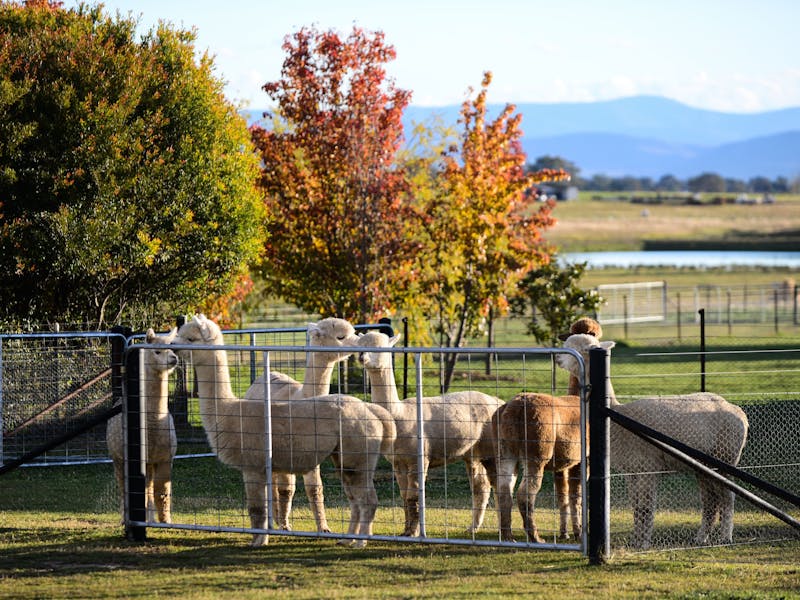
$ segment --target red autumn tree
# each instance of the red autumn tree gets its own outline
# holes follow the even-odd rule
[[[526,155],[521,147],[521,115],[515,113],[515,105],[507,105],[493,121],[487,115],[487,94],[492,74],[486,73],[476,99],[463,102],[459,123],[463,128],[456,142],[445,151],[442,159],[432,152],[429,168],[416,168],[417,208],[422,221],[423,245],[418,271],[420,278],[419,288],[427,290],[425,312],[434,327],[441,346],[462,348],[466,338],[485,332],[495,318],[508,312],[510,298],[516,291],[518,283],[527,272],[549,259],[549,249],[542,240],[542,231],[556,222],[551,215],[552,203],[538,203],[530,192],[537,183],[567,178],[567,174],[560,170],[543,170],[532,173],[525,172]],[[444,357],[442,388],[449,388],[458,354],[449,354]],[[432,174],[433,180],[419,175]]]
[[[355,27],[346,39],[334,31],[321,32],[305,27],[286,39],[283,47],[287,54],[280,79],[262,87],[275,104],[268,127],[252,127],[252,137],[262,157],[261,183],[270,219],[263,274],[271,292],[310,312],[365,321],[384,315],[401,300],[394,273],[413,256],[413,239],[405,234],[401,193],[405,185],[402,171],[396,167],[394,158],[403,141],[402,114],[411,93],[397,89],[387,78],[384,65],[395,58],[395,50],[385,43],[383,33],[369,33]]]

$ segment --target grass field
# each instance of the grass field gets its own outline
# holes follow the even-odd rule
[[[608,250],[644,250],[649,242],[679,241],[689,245],[699,241],[717,243],[728,249],[770,249],[770,245],[779,242],[800,248],[800,196],[780,195],[774,204],[745,205],[741,204],[712,204],[708,202],[699,205],[641,204],[615,200],[593,200],[594,192],[581,192],[576,200],[558,203],[553,213],[559,223],[545,234],[546,239],[559,247],[561,253]]]
[[[800,541],[754,544],[639,554],[617,553],[608,564],[593,567],[577,552],[518,550],[480,547],[372,542],[364,549],[343,548],[331,540],[272,536],[268,547],[249,549],[249,536],[150,528],[146,543],[126,542],[119,524],[110,465],[16,470],[0,491],[0,598],[129,598],[157,596],[191,598],[418,598],[525,597],[548,598],[800,598]],[[189,499],[181,500],[178,510],[218,510],[220,506],[203,505],[203,499],[225,490],[234,501],[218,514],[231,523],[242,523],[239,474],[208,459],[176,461],[176,479]],[[769,526],[771,516],[739,510],[736,525],[741,529]],[[666,517],[676,528],[696,527],[697,515],[675,510]],[[311,517],[299,494],[296,529],[311,527]],[[385,522],[392,511],[381,506],[377,526],[381,534],[397,526]],[[441,530],[441,511],[433,509],[431,527],[435,533]],[[613,512],[611,521],[628,521],[628,511]],[[335,530],[341,528],[333,507],[328,515]]]
[[[273,536],[269,547],[248,549],[248,535],[149,528],[147,543],[127,542],[121,534],[111,466],[107,465],[20,469],[0,479],[0,598],[128,598],[160,596],[190,598],[470,598],[474,597],[605,598],[800,598],[800,540],[762,544],[747,538],[748,527],[770,527],[772,517],[753,511],[737,510],[737,531],[745,532],[737,545],[614,555],[608,564],[592,567],[580,553],[374,542],[362,550],[343,548],[328,540]],[[776,205],[667,206],[593,200],[585,193],[578,200],[559,204],[554,214],[560,222],[546,237],[564,252],[618,249],[638,250],[651,240],[748,240],[749,245],[772,238],[795,239],[800,228],[800,197],[779,197]],[[175,468],[188,498],[175,508],[184,515],[213,513],[241,525],[241,475],[206,458],[201,464],[178,460]],[[797,274],[780,270],[606,269],[586,272],[583,285],[662,279],[673,285],[734,285],[744,281],[766,285]],[[658,365],[659,380],[624,363],[663,345],[652,343],[653,330],[640,329],[614,351],[617,394],[639,391],[643,380],[658,386],[695,385],[696,369],[689,361]],[[776,370],[769,358],[741,357],[719,375],[733,395],[749,394],[755,380]],[[770,394],[800,390],[796,360],[781,367],[779,378],[769,382]],[[800,331],[791,328],[786,333],[757,341],[763,346],[799,347]],[[667,527],[693,527],[698,515],[677,509],[666,515]],[[380,531],[393,532],[393,511],[380,508]],[[308,512],[301,502],[296,512],[298,526],[311,527]],[[512,322],[502,336],[524,336],[524,324]],[[621,327],[606,328],[608,339],[622,339]],[[628,522],[629,511],[615,511],[611,521]],[[432,526],[441,528],[443,517],[433,510]],[[230,497],[232,505],[214,506],[215,498]],[[758,330],[741,329],[744,338]],[[747,397],[741,403],[756,403],[758,398]],[[492,386],[492,381],[477,381],[478,386]],[[379,485],[387,485],[385,468]],[[777,444],[795,442],[784,436]],[[433,375],[425,383],[435,388]],[[508,382],[509,390],[520,382]]]

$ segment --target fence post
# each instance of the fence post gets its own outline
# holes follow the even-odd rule
[[[595,348],[590,351],[589,366],[590,383],[589,406],[589,464],[588,497],[589,499],[587,549],[591,565],[604,564],[610,553],[610,463],[609,450],[610,442],[608,409],[609,397],[607,388],[610,366],[610,352],[604,348]]]
[[[701,379],[700,384],[701,392],[706,392],[706,349],[705,318],[705,309],[701,307],[698,311],[700,319],[700,375]]]
[[[778,334],[779,332],[779,292],[776,288],[773,292],[774,319],[774,325],[775,333]]]
[[[139,525],[131,525],[135,521],[142,522],[147,520],[145,494],[145,474],[144,447],[142,443],[142,413],[140,387],[140,360],[143,355],[141,350],[133,348],[126,354],[125,387],[123,413],[123,429],[126,441],[125,465],[126,469],[126,506],[125,532],[127,540],[141,542],[146,540],[146,527]]]
[[[798,294],[800,290],[800,284],[795,284],[793,291],[794,291],[793,296],[793,324],[798,326]]]

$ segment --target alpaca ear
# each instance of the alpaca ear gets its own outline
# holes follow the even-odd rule
[[[400,339],[402,334],[398,333],[393,337],[389,339],[389,347],[391,347],[395,346]]]
[[[177,327],[173,327],[165,338],[166,339],[166,343],[171,343],[176,336],[177,334],[178,329]]]
[[[155,333],[153,329],[152,328],[148,328],[146,332],[146,342],[150,344],[155,337]]]
[[[600,342],[600,346],[603,348],[607,350],[611,350],[615,346],[615,342],[613,341],[602,341],[604,342]]]

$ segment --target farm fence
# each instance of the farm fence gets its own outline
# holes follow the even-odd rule
[[[2,414],[2,463],[12,462],[68,427],[83,426],[74,419],[91,417],[113,408],[116,384],[107,369],[118,369],[123,364],[110,347],[117,334],[61,335],[2,336],[0,351],[0,406]],[[796,495],[800,487],[800,348],[717,350],[711,345],[705,374],[707,387],[743,408],[749,421],[749,434],[739,468]],[[170,403],[175,415],[179,457],[173,471],[172,524],[162,524],[152,520],[129,522],[133,526],[185,528],[246,533],[251,531],[241,474],[214,458],[203,427],[193,365],[189,360],[182,369],[170,376]],[[423,489],[420,508],[425,537],[397,537],[405,522],[403,503],[390,464],[382,457],[374,475],[379,504],[374,525],[374,539],[501,546],[493,498],[480,531],[467,533],[472,517],[470,483],[463,464],[455,463],[429,469]],[[507,401],[523,390],[565,395],[567,375],[553,364],[554,349],[519,347],[515,348],[472,348],[461,351],[450,391],[478,390]],[[639,353],[623,346],[611,351],[611,374],[618,399],[624,403],[646,395],[698,392],[700,377],[696,352]],[[306,351],[304,327],[283,331],[226,331],[226,346],[233,390],[240,398],[263,368],[266,355],[270,366],[303,381]],[[670,469],[660,476],[652,549],[690,547],[700,521],[701,508],[696,479],[690,471]],[[302,481],[298,476],[290,531],[269,530],[272,535],[348,538],[349,504],[335,465],[329,458],[321,466],[327,516],[332,534],[317,532]],[[553,477],[547,472],[534,509],[543,544],[528,544],[515,505],[512,526],[518,547],[581,549],[583,544],[559,539],[558,498]],[[797,531],[746,499],[737,498],[733,543],[767,542],[795,537]],[[415,365],[409,373],[411,396],[438,394],[442,349],[398,347],[391,349],[399,375],[404,354]],[[628,493],[630,474],[613,470],[610,478],[611,550],[632,550],[632,507]],[[103,422],[80,436],[47,452],[38,464],[77,463],[107,457]],[[331,391],[370,400],[376,392],[355,359],[341,363],[332,375]],[[116,486],[109,467],[107,488],[99,495],[108,501],[97,510],[118,511]],[[796,520],[800,515],[795,505],[767,494],[766,499]],[[763,492],[743,482],[742,487],[762,496]],[[130,348],[140,345],[135,337]]]

